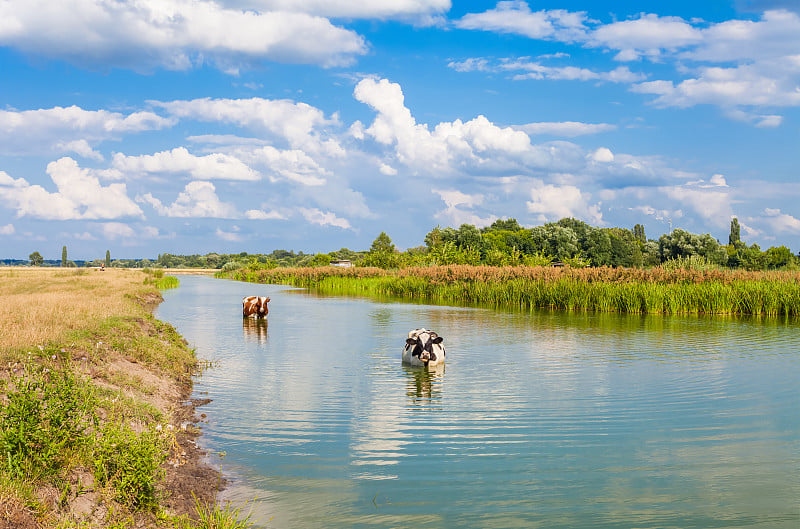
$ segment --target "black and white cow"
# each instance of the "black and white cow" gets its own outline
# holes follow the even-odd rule
[[[429,367],[443,364],[445,360],[445,349],[442,344],[443,338],[436,333],[423,328],[413,330],[409,332],[405,347],[402,354],[402,361],[413,366],[424,366]]]

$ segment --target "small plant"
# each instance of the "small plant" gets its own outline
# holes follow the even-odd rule
[[[192,493],[194,500],[197,520],[186,519],[182,529],[247,529],[253,527],[254,523],[251,521],[252,513],[242,516],[243,507],[235,508],[228,501],[224,504],[218,504],[214,501],[208,504],[204,504]]]
[[[92,456],[95,479],[100,486],[110,486],[115,499],[120,502],[135,509],[145,510],[157,507],[156,483],[161,477],[164,471],[159,468],[166,457],[165,441],[160,434],[153,429],[149,429],[137,434],[123,422],[109,422],[99,430]]]
[[[92,386],[79,379],[75,374],[67,370],[52,371],[35,364],[28,364],[21,375],[11,378],[12,389],[7,396],[8,401],[0,410],[0,467],[13,476],[52,475],[60,468],[72,452],[85,445],[86,441],[85,431],[96,421],[93,412],[95,401]]]

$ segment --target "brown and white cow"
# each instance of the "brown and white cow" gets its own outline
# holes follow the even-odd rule
[[[249,296],[243,298],[243,317],[247,317],[254,316],[260,319],[266,317],[269,311],[267,305],[270,300],[269,297]]]
[[[422,328],[413,330],[409,332],[405,347],[402,354],[402,361],[413,366],[421,366],[430,367],[444,364],[445,360],[445,348],[442,344],[443,338],[433,331]]]

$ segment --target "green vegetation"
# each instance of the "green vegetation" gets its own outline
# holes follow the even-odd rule
[[[152,285],[142,285],[142,273],[121,270],[69,272],[55,269],[28,268],[5,272],[0,283],[0,328],[0,429],[0,527],[79,528],[83,529],[153,527],[180,529],[250,527],[236,508],[207,505],[216,484],[194,480],[194,469],[185,471],[184,482],[191,481],[199,499],[189,490],[166,489],[165,475],[187,470],[187,452],[194,450],[189,433],[172,426],[183,419],[171,416],[178,403],[187,397],[192,374],[198,370],[197,358],[174,328],[153,318],[148,309],[161,298]],[[181,509],[168,514],[163,508],[167,495],[174,510],[179,497]],[[145,275],[155,281],[166,279],[161,269]],[[74,506],[88,500],[93,506],[76,513]]]
[[[374,268],[277,269],[252,271],[240,270],[226,274],[231,278],[245,281],[286,284],[310,288],[325,293],[382,296],[397,296],[409,299],[456,304],[478,304],[526,310],[545,308],[572,311],[593,311],[654,314],[733,314],[737,315],[800,316],[800,272],[756,272],[723,270],[707,261],[696,258],[679,258],[662,266],[649,269],[546,267],[496,267],[463,265],[416,267],[390,271]]]

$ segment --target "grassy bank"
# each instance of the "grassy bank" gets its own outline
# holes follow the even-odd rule
[[[785,316],[800,316],[800,272],[760,272],[655,268],[648,269],[596,268],[511,267],[463,266],[419,267],[390,271],[374,268],[337,268],[333,267],[260,270],[242,269],[226,273],[225,277],[250,282],[285,284],[310,288],[326,293],[354,295],[393,296],[431,302],[459,304],[477,304],[526,310],[541,308],[572,311],[591,311],[656,314],[715,314]]]
[[[236,523],[216,526],[202,521],[203,513],[214,512],[213,502],[220,481],[218,473],[204,465],[195,443],[194,408],[190,400],[191,378],[198,370],[198,359],[172,326],[154,319],[150,311],[162,300],[156,286],[176,286],[173,279],[124,270],[70,270],[25,268],[0,270],[0,416],[0,528],[102,528],[165,527],[179,529],[203,527],[237,527]]]

